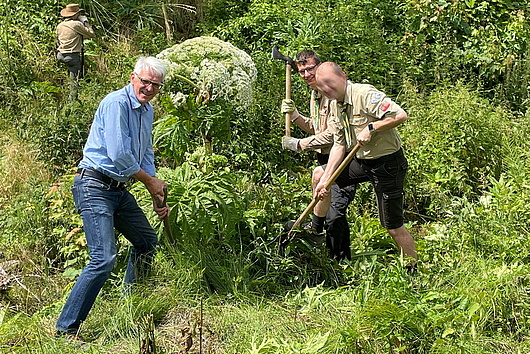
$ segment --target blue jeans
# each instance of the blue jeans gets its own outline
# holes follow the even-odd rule
[[[72,189],[75,205],[83,220],[84,230],[90,254],[90,261],[77,280],[64,306],[56,325],[57,330],[70,333],[76,333],[92,307],[98,294],[115,266],[117,249],[114,228],[122,233],[126,239],[132,243],[133,249],[129,258],[125,279],[125,283],[131,284],[143,277],[148,270],[158,242],[156,233],[150,225],[145,215],[138,205],[134,197],[124,188],[114,188],[93,177],[76,175]]]

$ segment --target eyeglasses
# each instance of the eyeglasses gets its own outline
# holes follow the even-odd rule
[[[299,69],[299,71],[298,71],[300,75],[304,75],[306,73],[310,73],[319,65],[317,64],[314,65],[309,67],[305,69]]]
[[[134,73],[135,75],[141,82],[144,86],[152,85],[152,88],[156,90],[160,90],[163,86],[164,84],[159,82],[155,82],[144,78],[140,76],[136,73]]]

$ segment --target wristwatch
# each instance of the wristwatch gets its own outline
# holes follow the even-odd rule
[[[371,134],[375,133],[375,128],[373,124],[374,123],[369,123],[368,125],[368,129]]]

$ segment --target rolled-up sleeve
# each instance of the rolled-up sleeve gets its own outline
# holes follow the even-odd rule
[[[333,134],[330,129],[326,129],[326,130],[318,134],[305,138],[301,139],[299,143],[302,151],[309,150],[314,150],[329,147],[333,144]]]

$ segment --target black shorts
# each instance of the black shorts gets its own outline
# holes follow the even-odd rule
[[[380,223],[387,229],[395,229],[401,227],[404,222],[404,183],[406,172],[408,168],[408,163],[403,153],[402,148],[396,152],[377,159],[357,159],[356,156],[338,177],[335,182],[342,188],[349,185],[363,182],[369,180],[373,186],[376,194]]]

